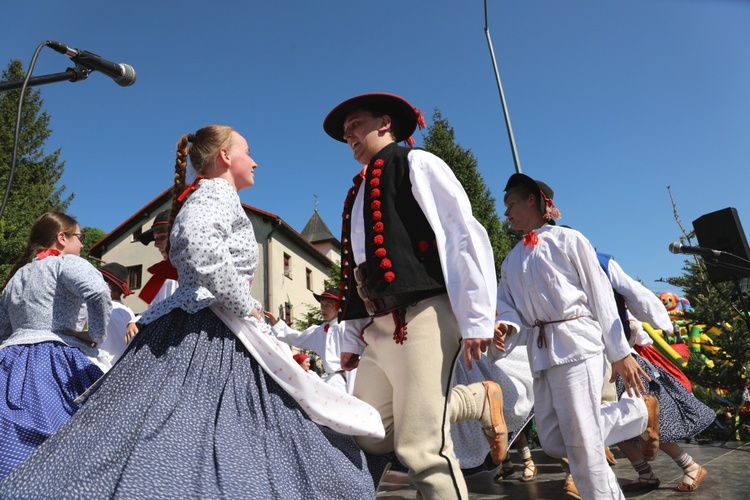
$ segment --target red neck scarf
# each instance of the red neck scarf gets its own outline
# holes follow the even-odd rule
[[[536,233],[532,230],[524,236],[523,241],[524,246],[534,246],[539,242],[538,237]]]
[[[167,279],[178,280],[178,275],[176,269],[174,268],[169,260],[163,260],[158,263],[148,268],[148,270],[152,275],[152,276],[143,288],[139,294],[139,298],[148,304],[150,304]]]
[[[61,255],[61,252],[57,250],[52,248],[49,248],[39,253],[38,252],[37,257],[40,261],[41,260],[45,259],[46,257],[53,256],[57,256]]]

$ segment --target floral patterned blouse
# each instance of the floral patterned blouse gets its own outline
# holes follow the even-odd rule
[[[238,194],[225,179],[203,179],[196,190],[188,198],[175,219],[170,236],[170,260],[177,270],[179,277],[179,286],[172,296],[148,309],[141,317],[140,323],[147,324],[179,307],[189,313],[195,313],[217,301],[239,317],[248,316],[254,306],[260,309],[260,303],[251,297],[250,290],[258,260],[258,247],[251,222],[242,208]]]
[[[105,339],[107,326],[112,308],[109,288],[100,272],[84,259],[76,255],[48,256],[41,260],[37,258],[20,269],[9,281],[0,299],[0,348],[11,345],[34,344],[49,341],[57,341],[79,349],[87,356],[99,357],[99,350],[88,343],[65,333],[67,331],[80,331],[83,325],[79,320],[83,304],[88,308],[88,334],[94,341],[101,342]]]

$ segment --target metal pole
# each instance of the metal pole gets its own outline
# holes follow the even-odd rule
[[[515,165],[516,173],[521,173],[521,166],[517,151],[509,115],[499,74],[491,39],[488,25],[487,6],[487,0],[484,0],[485,32],[494,69],[497,84],[502,106],[507,130],[511,148]]]

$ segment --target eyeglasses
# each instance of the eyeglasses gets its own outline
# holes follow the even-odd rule
[[[81,233],[71,233],[70,236],[76,236],[79,240],[81,244],[85,244],[85,240],[86,240],[85,234]]]

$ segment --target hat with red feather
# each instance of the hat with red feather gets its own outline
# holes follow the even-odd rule
[[[344,101],[332,109],[324,120],[323,127],[326,133],[332,138],[341,142],[346,142],[343,137],[344,122],[349,114],[356,110],[363,110],[390,115],[392,122],[392,129],[396,142],[406,141],[410,146],[415,143],[411,136],[419,125],[420,130],[425,128],[425,121],[422,112],[401,97],[391,93],[370,93],[353,97]]]

